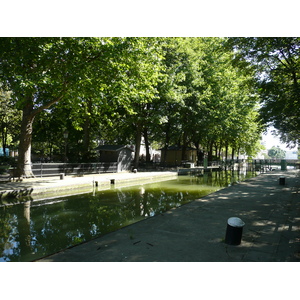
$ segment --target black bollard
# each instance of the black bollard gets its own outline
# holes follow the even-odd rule
[[[284,176],[280,176],[279,181],[280,186],[281,185],[285,185],[285,177]]]
[[[245,224],[240,218],[234,217],[232,217],[228,219],[227,224],[226,235],[225,239],[225,243],[231,245],[238,245],[241,243],[243,228]]]

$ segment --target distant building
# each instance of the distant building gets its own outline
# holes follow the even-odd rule
[[[167,165],[177,165],[175,166],[181,165],[182,161],[188,161],[186,162],[196,163],[197,161],[197,149],[189,147],[186,148],[185,152],[185,156],[182,160],[182,151],[183,151],[182,147],[174,146],[170,146],[166,149],[164,148],[160,149],[161,151],[161,163],[165,163]]]
[[[132,159],[133,161],[133,152],[134,152],[132,148],[125,145],[102,145],[100,146],[95,149],[99,151],[99,162],[101,162],[106,163],[108,167],[117,165],[116,166],[117,172],[125,171],[130,170]]]
[[[289,150],[291,151],[286,151],[286,154],[285,159],[298,159],[298,151],[296,150]]]
[[[154,149],[150,146],[149,148],[150,160],[154,162],[155,163],[160,162],[161,152],[160,150],[156,150]],[[145,144],[144,137],[142,137],[140,148],[140,152],[139,154],[140,158],[146,158],[146,148]]]

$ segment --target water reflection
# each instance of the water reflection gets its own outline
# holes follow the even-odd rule
[[[0,207],[0,261],[30,261],[100,235],[113,231],[137,221],[150,217],[204,196],[232,183],[243,180],[246,175],[229,172],[213,172],[205,173],[201,176],[181,176],[174,180],[155,183],[132,187],[114,188],[110,190],[100,191],[95,190],[90,193],[49,200],[37,201],[27,201],[21,204]]]

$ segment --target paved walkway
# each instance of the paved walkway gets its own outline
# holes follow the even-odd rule
[[[285,261],[294,262],[300,261],[300,179],[298,170],[291,170],[283,172],[279,171],[262,174],[250,180],[229,187],[178,208],[134,224],[103,236],[62,251],[39,260],[46,262],[63,261],[84,262],[140,262],[144,261],[175,262],[281,262]],[[241,218],[246,224],[243,230],[242,244],[236,246],[227,245],[224,241],[228,218],[234,216]],[[280,175],[285,175],[285,185],[278,184]]]

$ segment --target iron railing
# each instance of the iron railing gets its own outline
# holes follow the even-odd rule
[[[86,174],[112,173],[117,172],[117,162],[100,162],[96,163],[32,163],[32,171],[35,177],[39,177],[56,176],[61,174],[70,175],[78,175],[78,176]]]

